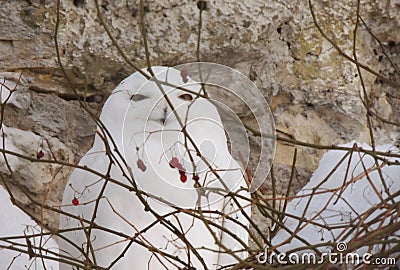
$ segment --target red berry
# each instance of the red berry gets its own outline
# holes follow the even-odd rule
[[[169,164],[171,168],[176,168],[180,164],[178,159],[175,157],[174,157],[170,160]]]
[[[37,156],[37,159],[40,159],[44,157],[44,153],[41,149],[37,154],[36,158]]]
[[[187,176],[185,174],[181,174],[180,177],[181,182],[185,183],[187,180]]]
[[[141,159],[138,159],[137,164],[138,168],[142,171],[144,172],[147,168],[144,163]]]
[[[184,83],[187,83],[188,81],[188,77],[187,79],[188,73],[188,71],[186,70],[182,70],[180,74]]]
[[[193,178],[191,178],[195,181],[198,181],[199,180],[199,176],[197,175],[193,175]]]
[[[72,204],[75,206],[79,205],[79,200],[78,199],[74,197],[72,201]]]

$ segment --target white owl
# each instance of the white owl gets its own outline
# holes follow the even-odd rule
[[[60,265],[60,270],[69,270],[86,265],[120,270],[143,269],[218,269],[224,266],[232,265],[247,257],[248,229],[250,214],[250,195],[240,167],[228,152],[227,139],[217,109],[209,100],[199,96],[201,86],[176,69],[164,67],[151,67],[157,80],[148,80],[138,71],[121,82],[106,101],[100,116],[101,124],[106,128],[98,128],[93,147],[81,160],[71,175],[64,192],[60,220],[60,256],[63,261]],[[143,68],[142,73],[150,74]]]

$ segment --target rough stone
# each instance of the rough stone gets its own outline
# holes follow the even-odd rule
[[[17,200],[26,205],[27,210],[46,225],[55,225],[58,221],[58,215],[53,211],[49,211],[41,207],[42,204],[57,207],[59,204],[59,195],[62,191],[69,173],[69,168],[62,165],[61,163],[69,163],[74,164],[75,160],[75,156],[73,152],[59,140],[55,137],[45,138],[37,135],[32,132],[14,128],[10,128],[3,125],[2,130],[5,143],[1,143],[1,147],[13,152],[14,154],[7,154],[5,159],[1,154],[0,163],[0,170],[1,180],[4,184],[8,185],[15,195]],[[59,164],[53,163],[40,162],[41,159],[61,162]],[[41,151],[44,155],[39,159],[36,155]],[[25,158],[17,157],[16,154],[27,157]]]

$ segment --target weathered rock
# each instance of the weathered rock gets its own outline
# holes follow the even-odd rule
[[[46,138],[36,135],[32,132],[4,126],[2,128],[5,144],[1,143],[1,147],[12,152],[1,156],[0,161],[0,169],[1,179],[4,184],[8,185],[18,201],[26,206],[26,210],[39,220],[42,220],[43,224],[53,226],[57,224],[58,218],[57,214],[53,211],[41,207],[41,205],[46,205],[56,207],[59,205],[59,195],[63,190],[70,168],[62,163],[69,163],[74,164],[75,160],[75,154],[66,146],[61,141],[54,137]],[[51,163],[43,162],[39,162],[42,160],[51,160]],[[53,163],[55,161],[61,164]]]

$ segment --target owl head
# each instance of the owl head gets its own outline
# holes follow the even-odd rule
[[[100,118],[118,145],[123,145],[122,141],[142,133],[144,140],[149,134],[169,130],[181,130],[185,128],[200,137],[207,128],[211,128],[218,133],[226,144],[225,135],[219,114],[215,106],[210,101],[200,96],[201,85],[194,81],[183,72],[173,68],[158,66],[151,67],[155,77],[151,77],[146,69],[140,70],[145,74],[149,75],[148,79],[141,72],[136,72],[125,79],[116,87],[104,105]]]

